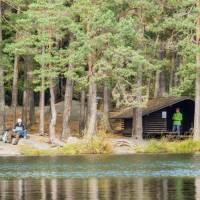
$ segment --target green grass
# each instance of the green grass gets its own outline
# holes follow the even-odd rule
[[[165,140],[167,139],[163,139],[161,140],[151,140],[144,145],[145,146],[140,146],[136,148],[136,152],[139,153],[194,153],[200,151],[200,141],[195,141],[191,139],[186,140],[182,141],[172,141],[172,142]]]
[[[112,145],[103,138],[96,137],[88,141],[85,140],[75,144],[67,144],[62,147],[54,148],[46,150],[37,149],[27,145],[20,145],[19,148],[21,154],[27,156],[59,156],[68,155],[87,154],[107,154],[112,153]]]

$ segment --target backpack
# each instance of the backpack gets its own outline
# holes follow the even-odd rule
[[[9,132],[8,131],[4,131],[2,137],[2,141],[5,143],[9,143]]]

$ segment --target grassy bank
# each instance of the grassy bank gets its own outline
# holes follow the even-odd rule
[[[173,141],[173,142],[163,139],[161,140],[151,140],[144,145],[145,146],[140,146],[136,148],[136,152],[139,153],[192,153],[199,152],[200,150],[200,141],[194,141],[191,139],[186,140],[182,141]]]
[[[79,142],[75,144],[66,144],[65,146],[61,147],[54,148],[48,149],[39,149],[26,145],[21,145],[19,146],[20,152],[22,155],[29,156],[60,156],[69,155],[88,154],[107,154],[112,153],[112,145],[103,138],[96,137],[88,141],[84,140]]]

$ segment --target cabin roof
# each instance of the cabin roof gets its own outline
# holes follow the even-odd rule
[[[158,111],[162,109],[173,105],[180,102],[187,100],[193,101],[194,100],[188,97],[159,97],[161,98],[156,98],[149,100],[145,108],[143,108],[143,116],[147,115],[156,111]],[[131,107],[126,107],[128,108],[124,108],[119,111],[111,113],[111,118],[114,119],[132,118],[133,114],[133,108]]]

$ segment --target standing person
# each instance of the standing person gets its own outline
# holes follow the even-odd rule
[[[176,133],[178,133],[179,137],[180,135],[182,122],[183,120],[183,116],[181,112],[180,113],[180,108],[176,108],[176,112],[174,113],[172,118],[173,122],[173,130],[172,131]]]
[[[23,122],[22,123],[22,119],[19,118],[17,121],[17,123],[16,123],[14,128],[13,131],[17,134],[18,138],[22,137],[26,139],[27,139],[27,131]]]

